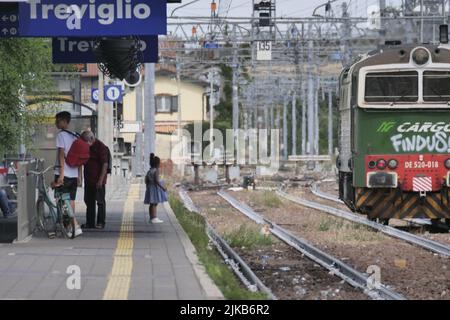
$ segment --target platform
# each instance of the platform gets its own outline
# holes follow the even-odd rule
[[[106,229],[102,230],[85,231],[81,237],[71,240],[62,238],[52,239],[36,236],[26,243],[0,244],[0,299],[90,299],[184,300],[223,299],[222,295],[199,263],[194,249],[168,204],[158,206],[158,215],[165,222],[156,226],[148,223],[148,207],[143,205],[143,185],[137,183],[121,185],[112,192],[108,192]],[[80,224],[85,222],[85,208],[82,191],[78,189],[76,214]],[[76,270],[80,271],[80,285],[77,289]]]

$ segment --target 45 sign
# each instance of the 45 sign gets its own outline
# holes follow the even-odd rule
[[[265,61],[269,61],[272,60],[272,42],[270,41],[257,41],[257,60]]]

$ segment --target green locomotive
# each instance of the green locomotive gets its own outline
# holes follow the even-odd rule
[[[336,162],[339,172],[339,195],[346,205],[354,211],[365,214],[371,219],[377,219],[386,222],[391,218],[415,218],[446,219],[447,225],[450,221],[450,63],[450,46],[446,45],[433,46],[429,45],[389,47],[377,50],[366,55],[341,73],[339,109],[340,122],[339,135],[339,155]]]

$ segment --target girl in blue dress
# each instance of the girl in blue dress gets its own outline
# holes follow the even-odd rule
[[[164,202],[168,201],[167,191],[163,184],[160,180],[159,170],[160,164],[160,157],[155,157],[153,153],[150,156],[150,164],[151,168],[147,173],[145,179],[146,187],[146,191],[145,195],[144,204],[149,204],[149,210],[150,220],[149,222],[154,224],[158,223],[162,223],[163,221],[157,217],[157,205]]]

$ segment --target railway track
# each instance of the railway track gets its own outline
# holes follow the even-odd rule
[[[258,224],[268,225],[270,227],[272,234],[300,252],[314,262],[325,268],[331,273],[339,277],[352,286],[361,289],[365,294],[374,299],[405,300],[405,297],[381,284],[373,285],[370,278],[367,274],[360,272],[336,258],[313,246],[304,240],[299,238],[272,222],[266,219],[257,213],[251,208],[235,199],[229,194],[223,190],[218,192],[219,197],[220,196],[236,209]]]
[[[316,182],[311,185],[310,190],[314,195],[320,198],[334,202],[343,205],[345,205],[343,201],[341,200],[336,196],[332,194],[327,193],[320,190],[319,184]],[[431,220],[429,219],[418,219],[414,218],[412,219],[403,219],[414,225],[421,226],[431,226],[432,224]],[[448,230],[448,227],[439,225],[437,226],[447,230]]]
[[[232,269],[235,274],[248,289],[254,292],[258,290],[265,293],[271,300],[278,300],[271,290],[264,285],[263,283],[244,261],[213,228],[206,220],[206,229],[208,236],[224,260]],[[200,214],[199,210],[194,203],[185,190],[180,190],[179,195],[185,208],[189,211],[196,214]]]
[[[287,193],[280,189],[275,192],[281,197],[303,206],[318,210],[356,223],[367,226],[392,237],[400,239],[409,243],[426,249],[441,255],[447,258],[450,258],[450,246],[445,245],[407,232],[369,220],[364,217],[342,210],[316,202],[307,200],[301,198]],[[336,199],[331,200],[332,196],[327,195],[326,199],[337,202],[341,200]],[[316,191],[316,195],[321,194]]]

